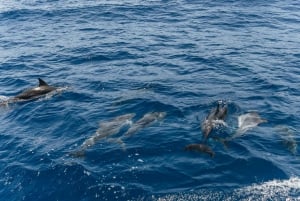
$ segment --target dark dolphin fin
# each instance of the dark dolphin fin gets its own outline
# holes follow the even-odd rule
[[[48,85],[45,81],[40,78],[38,78],[39,82],[39,87],[44,86],[48,86]]]
[[[214,151],[208,146],[204,144],[190,144],[186,146],[184,150],[187,151],[196,151],[205,153],[209,154],[212,159],[215,155]]]

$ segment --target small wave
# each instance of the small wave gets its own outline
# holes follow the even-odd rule
[[[162,197],[157,197],[153,196],[153,200],[162,201],[167,201],[196,200],[224,200],[228,201],[241,200],[257,200],[266,201],[266,200],[281,201],[282,200],[295,201],[300,199],[300,177],[292,177],[287,180],[274,180],[266,182],[259,184],[255,184],[237,189],[232,192],[220,191],[201,190],[196,192],[188,193],[181,193],[169,195],[166,195]]]

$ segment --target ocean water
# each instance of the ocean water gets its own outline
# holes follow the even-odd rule
[[[300,200],[299,114],[300,110],[300,2],[291,0],[214,1],[176,0],[109,0],[92,1],[74,0],[2,0],[0,6],[0,100],[4,101],[38,84],[37,78],[41,78],[51,85],[62,87],[63,91],[34,100],[0,106],[0,200],[18,201],[23,200],[63,201],[72,200],[88,201],[93,200],[259,200]],[[212,159],[208,154],[184,151],[185,146],[192,143],[200,143],[202,139],[200,124],[220,99],[228,104],[227,126],[215,129],[213,134],[222,137],[230,137],[237,128],[237,116],[253,110],[269,121],[247,131],[244,135],[229,142],[226,147],[211,138],[206,142],[216,154]],[[118,116],[131,113],[136,114],[129,125],[125,126],[115,135],[101,140],[86,150],[85,157],[74,157],[69,154],[77,149],[99,129],[99,122],[108,122]],[[108,139],[120,137],[136,122],[149,112],[167,112],[165,118],[137,131],[134,135],[123,140],[127,149]]]

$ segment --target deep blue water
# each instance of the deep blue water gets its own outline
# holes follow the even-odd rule
[[[133,0],[120,1],[46,0],[0,1],[0,94],[2,100],[16,95],[26,89],[36,87],[39,76],[50,84],[66,88],[61,93],[22,103],[15,103],[0,108],[0,200],[41,200],[45,201],[64,200],[244,200],[300,200],[300,161],[297,143],[300,139],[299,129],[300,115],[300,2],[291,0],[216,1],[156,0],[149,1]],[[256,111],[269,122],[262,124],[230,142],[227,148],[212,139],[207,142],[216,154],[214,159],[205,154],[184,151],[185,145],[200,142],[202,138],[200,124],[219,99],[225,101],[228,105],[227,127],[216,131],[215,135],[230,136],[237,127],[237,116],[250,111]],[[72,158],[68,153],[76,149],[98,129],[99,122],[109,121],[117,116],[129,113],[137,113],[132,122],[139,120],[145,113],[164,110],[167,114],[165,119],[142,129],[125,141],[127,149],[123,150],[118,144],[103,139],[87,150],[85,158]],[[288,130],[288,138],[277,130],[280,125]],[[293,141],[293,150],[286,144],[285,140]],[[122,135],[127,129],[123,128],[117,135]]]

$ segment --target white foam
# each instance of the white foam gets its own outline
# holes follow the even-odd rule
[[[2,101],[6,101],[9,100],[9,97],[5,96],[0,96],[0,102]]]
[[[0,107],[3,106],[8,107],[9,101],[9,97],[5,96],[0,96]]]
[[[239,189],[234,193],[237,194],[243,197],[250,199],[254,199],[258,197],[259,197],[259,200],[281,200],[285,199],[286,200],[299,200],[300,198],[300,178],[296,177],[293,177],[288,180],[274,180],[257,185],[257,184]]]
[[[183,200],[187,201],[194,200],[218,200],[233,201],[237,200],[248,201],[252,200],[265,201],[271,200],[274,201],[279,201],[283,200],[288,201],[293,201],[300,200],[300,177],[293,177],[287,180],[274,180],[266,182],[259,184],[255,184],[237,189],[231,192],[215,191],[205,190],[201,190],[189,193],[180,193],[172,194],[157,198],[157,197],[152,200],[165,201],[179,201]]]

